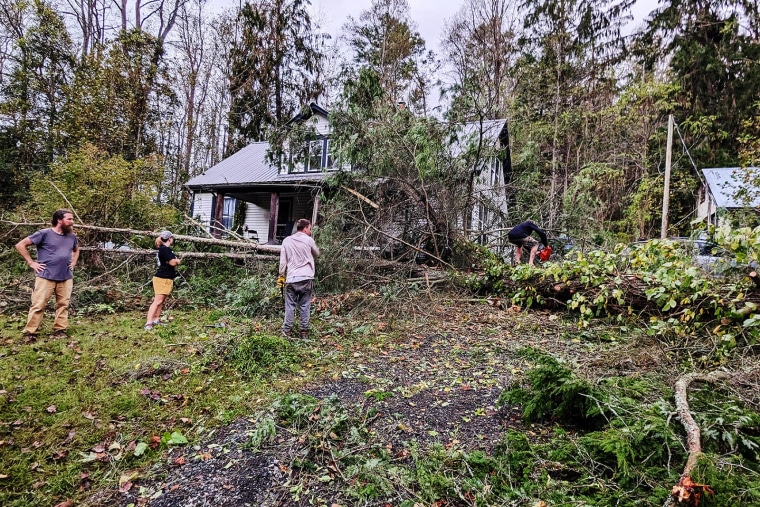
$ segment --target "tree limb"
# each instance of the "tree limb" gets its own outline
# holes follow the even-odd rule
[[[678,484],[672,488],[671,494],[663,506],[668,507],[678,504],[696,506],[703,492],[713,493],[708,485],[694,483],[690,476],[702,453],[701,442],[701,430],[691,415],[688,400],[688,390],[691,383],[695,381],[699,381],[712,383],[728,377],[730,373],[723,371],[715,371],[708,374],[690,373],[679,378],[675,385],[675,398],[677,414],[683,425],[687,435],[687,444],[688,458]]]
[[[176,240],[198,243],[215,245],[247,250],[254,250],[280,255],[280,245],[263,245],[249,241],[233,241],[192,236],[182,235],[174,235]],[[158,237],[160,232],[143,231],[126,228],[114,228],[89,225],[76,225],[75,228],[100,232],[104,232],[121,233],[133,235],[153,237]],[[45,223],[18,223],[10,221],[1,221],[13,226],[45,226]]]
[[[186,258],[217,258],[248,259],[279,260],[279,256],[273,255],[261,255],[249,253],[226,253],[204,252],[179,252],[177,257]],[[98,247],[83,246],[78,249],[85,251],[94,251],[118,255],[141,255],[152,256],[156,254],[156,250],[146,249],[110,249]]]

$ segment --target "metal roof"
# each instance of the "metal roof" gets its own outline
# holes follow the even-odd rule
[[[751,181],[746,181],[747,179],[754,180],[760,175],[760,168],[752,167],[743,168],[733,167],[731,168],[708,168],[702,169],[708,187],[718,207],[725,208],[739,208],[760,206],[760,189]]]
[[[186,185],[190,188],[197,189],[205,187],[236,187],[267,184],[273,185],[280,184],[291,184],[303,181],[320,181],[327,175],[322,172],[304,172],[284,174],[280,174],[277,167],[271,165],[267,159],[267,152],[270,143],[264,142],[250,144],[213,166],[203,173],[189,180]]]

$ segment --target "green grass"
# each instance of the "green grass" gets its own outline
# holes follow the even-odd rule
[[[285,342],[278,337],[280,321],[276,318],[261,322],[225,320],[225,327],[215,327],[219,312],[196,310],[191,313],[172,311],[170,324],[144,332],[144,314],[133,312],[72,319],[69,339],[47,339],[52,318],[46,314],[39,342],[30,345],[20,344],[25,315],[0,315],[0,391],[0,506],[52,505],[65,500],[80,501],[93,490],[105,486],[114,487],[122,471],[145,467],[160,459],[166,444],[135,456],[134,445],[177,431],[194,443],[214,428],[255,411],[285,389],[295,389],[331,370],[332,363],[348,361],[349,343],[320,352],[314,344]]]

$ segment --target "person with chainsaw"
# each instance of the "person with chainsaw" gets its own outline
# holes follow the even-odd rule
[[[155,240],[155,245],[157,250],[156,257],[157,270],[152,280],[154,291],[154,298],[147,314],[147,319],[144,328],[147,332],[155,326],[161,324],[160,317],[166,299],[173,289],[174,279],[177,275],[176,267],[182,262],[176,256],[171,249],[174,243],[174,235],[169,231],[162,231]]]
[[[306,219],[299,219],[295,225],[297,232],[283,240],[280,255],[278,286],[282,287],[284,283],[285,314],[282,329],[283,336],[289,337],[293,326],[296,310],[298,310],[300,318],[300,332],[301,338],[308,338],[310,312],[313,290],[313,284],[315,273],[315,258],[320,255],[319,249],[311,236],[311,222]]]
[[[540,244],[532,236],[533,231],[538,234],[544,247],[549,248],[547,234],[533,222],[528,220],[513,227],[508,234],[508,241],[516,246],[515,257],[515,263],[518,264],[520,263],[523,251],[523,247],[528,247],[530,252],[529,257],[529,265],[534,267],[534,260]]]

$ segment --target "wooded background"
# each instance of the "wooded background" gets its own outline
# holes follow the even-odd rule
[[[620,32],[630,19],[632,1],[568,0],[463,0],[461,9],[443,28],[439,54],[420,36],[406,0],[377,0],[356,19],[350,18],[337,33],[326,33],[313,18],[308,0],[258,0],[219,14],[206,0],[32,0],[0,0],[0,196],[3,212],[46,217],[66,197],[85,223],[152,229],[170,223],[189,210],[189,195],[182,184],[250,142],[276,139],[284,123],[311,101],[331,110],[342,157],[351,164],[395,151],[399,128],[419,142],[438,143],[434,130],[424,128],[431,117],[444,124],[504,118],[509,120],[512,166],[505,190],[511,201],[507,227],[529,217],[546,227],[599,242],[657,235],[661,218],[667,114],[675,114],[677,125],[671,192],[671,234],[686,232],[694,209],[700,168],[760,164],[760,18],[757,2],[746,0],[663,0],[633,35]],[[415,165],[415,177],[437,178],[450,188],[461,188],[472,169]],[[386,157],[376,172],[404,175],[402,158]],[[403,100],[413,116],[401,125],[393,119],[395,105]]]

